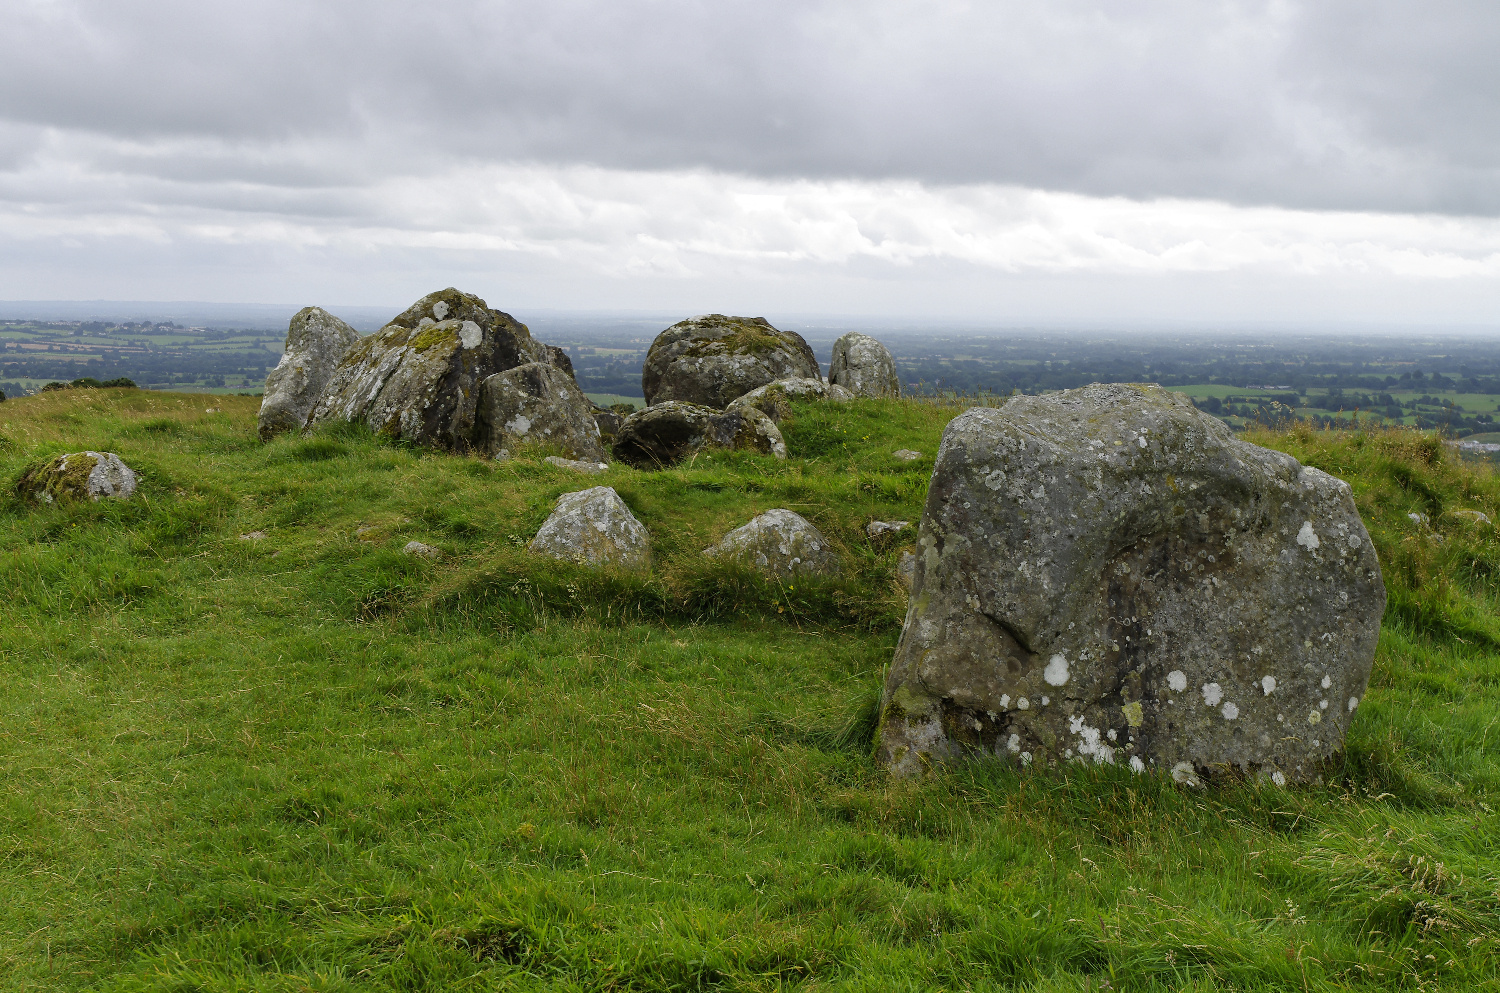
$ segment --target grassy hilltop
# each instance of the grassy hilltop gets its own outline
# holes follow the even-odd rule
[[[862,530],[870,518],[918,520],[939,435],[960,408],[892,400],[800,407],[784,429],[791,459],[717,453],[656,474],[619,467],[585,478],[525,458],[502,464],[391,445],[353,428],[258,444],[255,399],[81,388],[0,403],[0,655],[0,988],[22,990],[984,990],[1471,989],[1500,984],[1500,712],[1500,539],[1452,510],[1477,509],[1500,521],[1500,483],[1417,432],[1248,434],[1350,481],[1380,554],[1391,596],[1372,685],[1326,786],[1291,790],[1233,781],[1199,792],[1113,768],[1022,774],[994,765],[966,767],[914,783],[890,781],[868,758],[880,687],[906,605],[893,571],[900,544],[871,544]],[[650,578],[588,573],[523,553],[558,494],[601,483],[615,487],[652,533],[657,566]],[[758,512],[780,505],[811,519],[841,550],[844,579],[780,586],[702,559],[702,549]],[[136,500],[35,508],[14,497],[14,481],[36,460],[86,448],[115,451],[142,475]],[[399,553],[414,538],[444,550],[436,563]],[[927,453],[915,464],[891,458],[902,447]]]

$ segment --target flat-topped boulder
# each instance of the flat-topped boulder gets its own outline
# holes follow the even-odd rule
[[[290,322],[282,358],[267,377],[257,425],[259,437],[264,441],[280,433],[301,430],[347,351],[359,341],[359,333],[340,319],[319,307],[307,307],[297,313]]]
[[[491,375],[528,363],[547,361],[546,348],[532,338],[527,328],[505,313],[490,308],[481,298],[449,288],[424,297],[374,335],[361,340],[346,353],[308,418],[308,425],[337,420],[366,423],[375,432],[419,444],[465,451],[474,444],[475,418],[480,384]]]
[[[675,401],[668,401],[638,411],[626,419],[618,430],[612,450],[616,459],[638,468],[657,468],[672,465],[701,448],[743,449],[771,455],[779,459],[786,458],[786,447],[780,431],[770,419],[753,407],[726,411]]]
[[[135,492],[138,482],[136,473],[113,452],[84,451],[61,455],[27,470],[17,483],[17,492],[25,498],[42,503],[50,503],[110,499],[128,499]]]
[[[522,446],[538,446],[570,459],[597,463],[605,460],[606,453],[593,412],[594,406],[569,374],[551,363],[526,363],[486,378],[481,385],[475,427],[475,445],[492,455],[513,454]]]
[[[785,378],[820,378],[820,368],[810,347],[799,334],[774,328],[765,318],[749,318],[710,314],[679,322],[660,333],[649,349],[642,371],[643,392],[648,406],[667,401],[679,401],[721,409],[740,396],[760,386]]]
[[[648,570],[651,560],[649,534],[612,487],[599,486],[560,495],[553,511],[528,547],[529,552],[596,568],[606,566],[630,570]]]
[[[900,384],[894,359],[889,351],[879,340],[859,332],[848,332],[834,342],[829,370],[829,382],[844,388],[856,396],[877,397],[900,397]]]
[[[936,763],[981,755],[1034,765],[1083,762],[1159,771],[1189,783],[1228,769],[1281,782],[1312,779],[1339,750],[1366,689],[1386,598],[1379,563],[1346,483],[1293,458],[1235,439],[1223,423],[1157,386],[1099,385],[1037,397],[1015,397],[996,409],[971,409],[951,422],[941,441],[920,526],[911,606],[885,687],[878,754],[896,774],[914,774]]]
[[[852,393],[840,386],[828,384],[819,378],[789,378],[775,381],[754,389],[732,401],[726,409],[734,410],[752,407],[762,412],[778,425],[791,415],[791,401],[825,400],[831,402],[845,402],[854,398]]]
[[[787,580],[803,576],[832,576],[840,573],[839,560],[828,541],[816,527],[799,515],[787,509],[773,509],[759,515],[746,524],[729,532],[721,541],[705,550],[706,557],[737,562],[747,568],[773,578]]]

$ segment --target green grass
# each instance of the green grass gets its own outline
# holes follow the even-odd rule
[[[1319,787],[1290,790],[1231,781],[1201,793],[1107,769],[1031,774],[974,765],[914,783],[891,782],[868,759],[876,703],[905,607],[893,570],[900,545],[871,545],[862,530],[871,517],[917,519],[939,435],[956,408],[883,401],[803,407],[784,429],[792,459],[717,454],[659,474],[617,467],[590,479],[525,459],[496,463],[393,446],[351,428],[257,444],[254,398],[224,397],[213,415],[197,395],[73,389],[0,406],[0,591],[7,605],[0,649],[0,988],[27,990],[985,990],[1472,989],[1495,985],[1500,971],[1500,730],[1500,625],[1495,616],[1500,541],[1446,512],[1474,507],[1500,520],[1500,487],[1486,469],[1448,460],[1437,441],[1411,432],[1250,435],[1350,480],[1383,559],[1391,600],[1373,682],[1352,728],[1347,757]],[[646,578],[561,568],[522,550],[560,492],[612,484],[652,532],[657,568]],[[705,562],[700,550],[758,511],[790,506],[823,528],[847,564],[844,579],[782,586]],[[82,447],[116,451],[143,475],[139,498],[128,503],[35,508],[8,490],[34,460]],[[412,538],[445,551],[435,564],[399,554]],[[905,446],[928,454],[913,464],[889,456]]]

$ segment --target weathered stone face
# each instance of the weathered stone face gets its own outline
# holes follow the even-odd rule
[[[17,491],[23,497],[42,503],[111,499],[128,499],[137,489],[137,475],[115,453],[86,451],[62,455],[26,471],[17,484]]]
[[[647,354],[642,373],[643,392],[648,405],[674,400],[722,409],[732,401],[755,388],[783,378],[820,378],[820,369],[811,349],[800,335],[775,328],[762,318],[730,317],[714,314],[679,322],[658,335]]]
[[[631,570],[647,570],[651,562],[649,536],[645,528],[633,515],[626,504],[611,487],[600,486],[559,496],[554,510],[528,547],[529,552],[589,566],[610,566]]]
[[[752,450],[784,459],[787,452],[780,431],[764,414],[753,408],[724,411],[676,401],[668,401],[636,412],[626,419],[617,433],[612,452],[616,459],[638,468],[658,468],[673,464],[702,447]]]
[[[1385,598],[1379,565],[1346,483],[1287,456],[1236,440],[1222,423],[1158,386],[1097,385],[1041,397],[1016,397],[997,409],[972,409],[954,420],[944,433],[920,527],[913,598],[885,689],[880,749],[883,762],[900,775],[916,773],[932,762],[972,755],[996,756],[1025,764],[1079,761],[1169,772],[1184,782],[1227,768],[1283,781],[1312,779],[1322,761],[1336,754],[1368,682]]]
[[[570,459],[601,462],[606,456],[593,414],[593,405],[568,374],[548,363],[529,363],[489,377],[482,382],[476,420],[475,444],[492,454],[507,450],[513,453],[522,444],[534,444],[553,449]]]
[[[821,379],[807,378],[779,380],[754,389],[732,401],[726,409],[735,410],[753,407],[763,413],[778,425],[791,415],[790,400],[824,400],[832,402],[844,402],[853,399],[853,395],[842,387],[824,383]]]
[[[528,330],[508,315],[489,308],[482,299],[450,288],[424,297],[375,335],[362,339],[348,351],[309,416],[308,425],[334,420],[365,422],[376,432],[420,444],[462,450],[472,446],[479,385],[491,375],[522,364],[545,361],[545,348],[531,338]]]
[[[857,396],[884,397],[900,397],[900,385],[895,363],[888,349],[876,338],[857,332],[848,332],[834,342],[829,371],[829,382],[841,386]]]
[[[571,379],[576,380],[576,375],[570,358],[565,349],[559,346],[551,345],[545,345],[546,361],[553,366],[564,373]]]
[[[802,576],[834,576],[840,571],[838,558],[828,541],[816,527],[796,513],[785,509],[773,509],[759,515],[746,524],[730,532],[718,543],[705,550],[706,557],[735,561],[748,568],[774,578],[787,580]]]
[[[358,332],[339,319],[318,307],[308,307],[298,312],[290,322],[283,357],[267,377],[258,420],[258,436],[264,441],[280,433],[301,429],[344,356],[359,339]]]

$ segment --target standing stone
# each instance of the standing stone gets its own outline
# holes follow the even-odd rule
[[[763,318],[744,318],[712,314],[685,320],[663,331],[651,345],[643,366],[642,385],[647,405],[675,400],[722,409],[735,399],[760,386],[784,378],[820,378],[820,370],[813,352],[801,335],[773,327]]]
[[[520,445],[531,444],[553,449],[570,459],[599,462],[606,458],[598,427],[593,416],[593,405],[567,373],[549,363],[529,363],[489,377],[482,382],[476,420],[476,444],[491,454],[506,450],[513,454]]]
[[[336,420],[362,422],[381,435],[426,445],[464,451],[472,446],[479,386],[490,375],[528,363],[546,361],[545,347],[532,339],[526,327],[502,312],[490,309],[481,298],[451,288],[427,295],[376,334],[362,340],[349,350],[308,419],[309,425]]]
[[[1183,398],[1153,385],[1097,385],[1039,397],[1016,397],[997,409],[971,409],[951,422],[942,438],[920,527],[912,602],[884,691],[879,755],[895,774],[915,774],[934,762],[985,754],[1043,766],[1075,761],[1166,771],[1184,783],[1229,768],[1281,782],[1314,779],[1322,762],[1338,753],[1368,681],[1386,597],[1376,555],[1346,483],[1285,455],[1236,440],[1224,425]]]
[[[531,553],[590,566],[610,566],[632,570],[647,570],[651,562],[649,534],[612,487],[599,486],[559,496],[553,511],[528,547]]]
[[[359,333],[344,322],[319,307],[301,309],[291,320],[282,357],[267,378],[258,420],[258,435],[264,442],[277,434],[301,429],[342,359],[359,339]]]
[[[802,576],[833,576],[839,573],[839,561],[828,541],[815,526],[794,512],[784,509],[773,509],[759,515],[746,524],[729,532],[720,542],[704,551],[707,557],[738,562],[745,567],[773,578],[787,580]]]
[[[829,372],[829,382],[843,387],[858,396],[877,397],[900,397],[900,385],[894,360],[888,349],[876,338],[857,332],[848,332],[834,342]]]
[[[845,402],[854,398],[852,393],[840,386],[827,384],[819,378],[795,378],[779,380],[754,389],[732,401],[726,409],[733,410],[754,407],[779,425],[791,415],[791,400],[824,400],[832,402]]]
[[[109,499],[128,499],[137,489],[137,475],[115,453],[86,451],[58,456],[47,462],[27,470],[18,481],[17,492],[23,497],[43,503]]]
[[[786,447],[780,431],[770,419],[754,408],[726,411],[675,401],[669,401],[638,411],[626,419],[617,433],[613,448],[614,458],[638,468],[659,468],[673,464],[702,447],[751,450],[782,459],[786,458]]]

